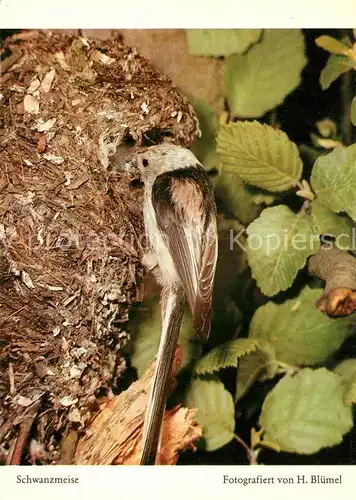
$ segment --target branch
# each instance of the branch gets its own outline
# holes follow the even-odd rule
[[[107,404],[94,419],[89,427],[87,435],[79,440],[74,460],[75,464],[86,465],[138,465],[141,457],[141,447],[143,424],[148,401],[149,392],[154,375],[155,363],[152,364],[142,378],[133,383],[130,388],[111,400]],[[165,413],[161,443],[157,463],[174,465],[177,461],[179,451],[189,449],[195,449],[194,444],[202,435],[202,431],[195,421],[196,410],[175,407]],[[177,359],[180,355],[177,349],[172,378],[171,390],[174,386],[175,376],[177,369]]]
[[[36,416],[41,403],[41,401],[39,400],[31,406],[26,416],[20,425],[19,431],[14,443],[13,447],[8,457],[7,464],[10,465],[20,465],[22,458],[34,420]]]
[[[313,256],[309,260],[308,266],[310,273],[326,282],[324,293],[316,304],[319,310],[326,313],[331,316],[344,316],[349,315],[356,310],[356,259],[347,252],[334,247],[322,246],[320,250]]]

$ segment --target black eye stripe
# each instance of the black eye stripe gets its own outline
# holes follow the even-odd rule
[[[142,161],[143,166],[146,167],[149,165],[149,162],[145,157]]]

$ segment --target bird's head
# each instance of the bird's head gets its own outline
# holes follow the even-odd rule
[[[161,144],[149,148],[144,152],[139,153],[137,156],[137,166],[142,179],[145,183],[154,181],[158,175],[178,169],[193,168],[200,164],[197,159],[191,151],[185,148],[171,144]]]

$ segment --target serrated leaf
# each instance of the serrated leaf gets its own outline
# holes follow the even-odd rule
[[[218,126],[218,122],[216,114],[207,102],[203,101],[195,101],[193,104],[198,118],[202,136],[195,140],[191,147],[191,149],[200,162],[203,164],[204,168],[208,171],[219,168],[219,159],[216,150],[216,137]]]
[[[341,362],[335,367],[333,371],[341,376],[347,380],[350,381],[356,376],[356,358],[348,358],[350,359],[346,359]]]
[[[233,116],[249,118],[262,116],[268,111],[281,104],[287,95],[297,88],[301,80],[301,72],[307,61],[305,55],[304,40],[301,30],[288,30],[272,29],[263,31],[262,40],[243,55],[233,55],[227,59],[224,78],[225,88],[224,94],[227,99],[231,112]]]
[[[318,37],[315,41],[318,46],[326,50],[331,53],[335,54],[339,54],[346,55],[346,54],[349,49],[347,45],[340,41],[332,37],[325,35]]]
[[[263,381],[274,377],[278,370],[278,365],[275,361],[276,357],[274,346],[270,342],[260,339],[258,339],[257,349],[241,358],[238,364],[237,370],[236,387],[235,401],[237,401],[243,397],[254,383],[255,381],[259,380]]]
[[[253,187],[246,184],[236,175],[234,173],[222,170],[219,175],[215,187],[215,191],[217,196],[221,201],[226,210],[243,223],[247,224],[253,221],[261,212],[263,208],[262,204],[270,205],[275,200],[275,196],[270,193]]]
[[[297,298],[288,300],[281,304],[270,302],[258,308],[250,324],[249,338],[268,340],[274,347],[277,359],[291,365],[316,365],[324,362],[338,350],[349,334],[348,328],[351,320],[347,317],[331,318],[319,311],[314,305],[320,296],[320,290],[305,287]]]
[[[195,370],[198,375],[213,373],[227,367],[236,367],[240,358],[257,349],[256,348],[258,343],[256,340],[243,338],[244,339],[236,339],[225,343],[213,349],[206,355],[200,359],[196,366]]]
[[[253,276],[256,280],[259,287],[265,295],[272,296],[290,287],[299,270],[304,266],[308,257],[317,252],[320,247],[319,236],[314,232],[313,221],[312,217],[304,212],[294,214],[285,204],[274,207],[268,208],[263,211],[259,218],[250,224],[247,229],[248,238],[247,243],[247,253]]]
[[[345,404],[349,405],[356,404],[356,376],[353,381],[346,387],[344,395],[344,400]]]
[[[352,408],[344,403],[343,399],[344,393],[344,385],[341,377],[323,368],[316,370],[306,368],[293,376],[285,376],[267,396],[264,402],[259,422],[264,430],[263,439],[277,444],[282,451],[301,454],[313,454],[326,447],[330,447],[338,444],[342,441],[343,436],[353,427]]]
[[[242,122],[232,123],[221,127],[218,134],[217,143],[217,150],[220,156],[222,165],[222,172],[228,172],[238,176],[247,183],[265,190],[275,192],[285,191],[294,186],[300,179],[302,172],[302,165],[297,146],[289,140],[286,134],[269,126],[255,122]]]
[[[350,358],[342,361],[335,367],[333,371],[339,375],[344,379],[346,385],[344,395],[344,402],[349,405],[356,403],[356,358]]]
[[[205,30],[199,29],[188,29],[186,32],[189,53],[193,55],[212,56],[227,56],[236,53],[242,53],[252,44],[257,42],[261,35],[262,29],[209,29]]]
[[[218,380],[203,380],[197,379],[192,381],[185,399],[186,405],[190,408],[198,408],[196,419],[203,429],[203,435],[205,442],[206,450],[213,451],[223,446],[229,442],[234,438],[234,429],[235,425],[234,404],[233,399],[230,393],[225,389],[223,384]]]
[[[336,241],[335,243],[338,248],[347,250],[353,247],[353,229],[354,225],[349,217],[337,214],[327,207],[319,202],[318,199],[314,199],[311,203],[311,213],[315,226],[315,231],[321,235],[331,235],[335,237]]]
[[[132,365],[137,369],[138,376],[141,377],[155,358],[157,354],[161,331],[161,312],[159,303],[154,299],[147,304],[144,305],[137,311],[130,324],[130,328],[132,332],[133,344],[133,350],[131,356]],[[197,339],[194,329],[192,320],[190,315],[187,312],[183,317],[179,339],[179,343],[183,352],[183,359],[180,369],[184,368],[192,359],[196,359],[200,357],[201,349],[201,344]]]
[[[351,121],[354,126],[356,126],[356,96],[355,96],[352,101],[351,106],[351,112],[350,110],[351,116]]]
[[[326,65],[321,72],[320,77],[320,84],[323,90],[325,90],[330,87],[331,83],[337,79],[340,75],[350,70],[352,66],[350,60],[347,56],[332,54],[328,59]]]
[[[348,358],[350,359],[345,359],[334,368],[334,372],[341,376],[345,382],[344,402],[349,405],[356,403],[356,358]]]
[[[312,188],[317,196],[317,200],[335,212],[346,212],[352,219],[356,220],[356,143],[346,148],[338,148],[328,154],[317,159],[312,170],[311,181]]]

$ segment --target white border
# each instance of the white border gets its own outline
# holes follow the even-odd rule
[[[337,0],[337,2],[328,2],[324,0],[178,0],[85,0],[81,1],[69,0],[0,0],[0,28],[45,28],[49,29],[60,28],[138,28],[239,28],[244,27],[263,28],[351,28],[350,24],[356,25],[356,9],[354,0]]]
[[[351,466],[315,466],[311,467],[293,466],[191,466],[187,467],[181,466],[142,467],[132,466],[104,466],[92,467],[88,466],[24,467],[0,467],[1,497],[5,499],[28,500],[102,500],[131,500],[135,499],[174,500],[237,500],[261,499],[266,500],[299,500],[314,499],[319,495],[324,500],[333,500],[343,497],[353,498],[356,487],[356,469]],[[17,484],[18,474],[22,477],[78,477],[79,484],[44,485],[24,484]],[[240,481],[244,478],[265,478],[265,483],[243,485],[238,483],[224,484],[224,475]],[[312,484],[312,475],[321,478],[341,478],[341,484]],[[280,484],[277,477],[283,478],[288,484]],[[274,479],[273,485],[270,478]]]

